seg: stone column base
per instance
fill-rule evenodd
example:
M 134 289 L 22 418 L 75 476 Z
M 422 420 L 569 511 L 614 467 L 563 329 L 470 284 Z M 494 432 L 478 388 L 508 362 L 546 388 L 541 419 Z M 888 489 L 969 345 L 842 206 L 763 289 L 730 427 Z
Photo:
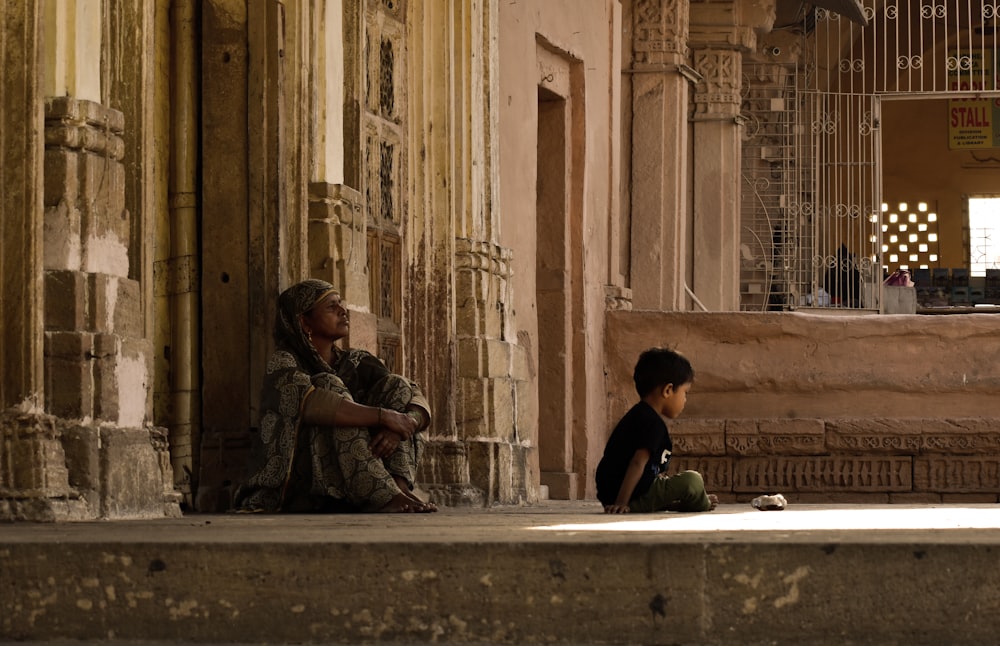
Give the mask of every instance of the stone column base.
M 33 498 L 14 498 L 0 497 L 0 521 L 27 521 L 50 522 L 73 521 L 88 521 L 94 519 L 86 501 L 77 499 Z
M 433 439 L 426 442 L 418 476 L 418 486 L 429 492 L 435 503 L 451 506 L 482 506 L 494 504 L 530 504 L 538 501 L 538 485 L 530 482 L 527 473 L 531 448 L 500 441 L 456 441 L 440 439 Z
M 485 500 L 483 491 L 471 485 L 455 484 L 440 485 L 436 484 L 421 486 L 428 494 L 430 500 L 439 506 L 454 507 L 485 507 Z
M 180 516 L 180 496 L 173 490 L 165 432 L 160 429 L 129 429 L 89 426 L 46 415 L 8 411 L 0 414 L 0 520 L 23 520 L 49 522 L 106 519 L 145 519 Z

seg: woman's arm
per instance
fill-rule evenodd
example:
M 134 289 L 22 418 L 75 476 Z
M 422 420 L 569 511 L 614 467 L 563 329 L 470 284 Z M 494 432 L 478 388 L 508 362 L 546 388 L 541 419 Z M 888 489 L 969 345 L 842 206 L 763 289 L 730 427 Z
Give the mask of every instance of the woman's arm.
M 634 454 L 628 466 L 616 499 L 614 503 L 605 507 L 605 513 L 629 513 L 629 501 L 635 488 L 638 483 L 649 460 L 650 454 L 649 450 L 644 448 L 639 448 Z
M 363 405 L 328 390 L 316 389 L 308 395 L 303 405 L 302 417 L 305 422 L 312 425 L 381 427 L 399 435 L 401 439 L 409 439 L 416 430 L 416 421 L 410 416 L 390 409 Z
M 429 403 L 417 384 L 410 382 L 412 394 L 409 404 L 405 407 L 405 412 L 413 417 L 417 424 L 416 433 L 425 430 L 429 425 L 431 419 Z
M 411 389 L 411 395 L 410 400 L 404 408 L 403 412 L 410 416 L 416 425 L 416 433 L 428 427 L 431 419 L 429 403 L 417 384 L 400 375 L 393 375 L 381 359 L 367 351 L 358 349 L 351 349 L 345 359 L 337 364 L 337 372 L 347 386 L 354 392 L 355 387 L 364 390 L 372 388 L 372 384 L 376 384 L 391 376 L 405 380 Z

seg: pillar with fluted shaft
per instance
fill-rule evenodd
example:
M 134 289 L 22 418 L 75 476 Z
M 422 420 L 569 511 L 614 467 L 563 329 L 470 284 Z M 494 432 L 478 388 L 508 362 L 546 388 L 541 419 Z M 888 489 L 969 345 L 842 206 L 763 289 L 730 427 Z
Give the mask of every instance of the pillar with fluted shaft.
M 440 501 L 450 504 L 508 503 L 534 499 L 538 493 L 529 471 L 531 447 L 522 436 L 525 420 L 518 420 L 518 400 L 528 389 L 525 350 L 507 337 L 511 332 L 511 251 L 498 244 L 497 153 L 497 0 L 457 0 L 447 3 L 434 2 L 414 3 L 409 54 L 415 77 L 410 98 L 410 222 L 407 239 L 411 259 L 406 330 L 410 350 L 408 372 L 428 390 L 435 416 L 420 479 Z
M 10 370 L 16 381 L 4 380 L 0 416 L 0 519 L 51 521 L 102 518 L 144 518 L 179 515 L 178 496 L 174 493 L 165 432 L 152 426 L 150 393 L 152 345 L 141 283 L 152 284 L 151 268 L 136 236 L 143 200 L 134 194 L 126 201 L 126 185 L 135 187 L 147 164 L 150 147 L 125 135 L 128 117 L 141 124 L 148 113 L 148 91 L 147 59 L 126 66 L 120 62 L 152 43 L 152 3 L 83 0 L 73 3 L 8 3 L 0 12 L 4 99 L 0 112 L 0 133 L 6 158 L 2 171 L 4 198 L 2 273 L 4 321 L 13 321 L 1 344 L 8 369 L 18 364 L 6 348 L 16 349 L 23 364 Z M 111 24 L 123 25 L 121 41 L 104 35 Z M 124 35 L 148 38 L 136 47 Z M 18 212 L 8 219 L 7 204 Z M 8 300 L 15 286 L 20 298 Z M 135 155 L 126 166 L 126 150 Z M 129 114 L 112 106 L 127 106 Z
M 637 309 L 671 310 L 686 309 L 684 286 L 689 257 L 686 239 L 688 230 L 687 169 L 689 80 L 685 76 L 687 54 L 688 0 L 640 0 L 632 6 L 633 43 L 633 61 L 629 76 L 632 88 L 631 239 L 632 304 Z
M 736 2 L 712 2 L 693 0 L 690 6 L 690 42 L 692 66 L 701 78 L 695 89 L 693 119 L 693 262 L 692 288 L 700 303 L 710 311 L 734 311 L 739 309 L 739 261 L 741 184 L 741 99 L 743 54 L 756 47 L 757 30 L 769 30 L 774 18 L 774 0 L 750 3 Z

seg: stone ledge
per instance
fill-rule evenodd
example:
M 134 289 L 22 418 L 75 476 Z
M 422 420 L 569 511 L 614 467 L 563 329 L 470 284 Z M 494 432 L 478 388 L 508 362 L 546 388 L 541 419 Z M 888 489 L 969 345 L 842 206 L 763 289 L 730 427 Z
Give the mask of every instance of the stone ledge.
M 540 644 L 979 644 L 995 642 L 1000 616 L 985 610 L 1000 605 L 996 530 L 981 521 L 974 529 L 946 529 L 946 523 L 915 531 L 897 527 L 907 514 L 929 517 L 925 508 L 890 511 L 885 525 L 810 530 L 797 520 L 828 528 L 830 519 L 857 518 L 859 510 L 792 506 L 784 512 L 761 514 L 744 505 L 707 514 L 669 514 L 627 519 L 608 518 L 594 501 L 557 514 L 550 507 L 383 518 L 353 515 L 197 515 L 180 520 L 115 524 L 90 523 L 66 528 L 9 527 L 0 533 L 0 633 L 8 640 L 223 643 Z M 966 520 L 996 516 L 996 510 L 938 510 Z M 885 519 L 887 510 L 871 509 L 861 515 Z
M 925 418 L 953 419 L 996 416 L 995 394 L 1000 390 L 1000 331 L 993 317 L 974 314 L 935 317 L 915 315 L 877 316 L 839 316 L 797 313 L 729 313 L 621 311 L 606 313 L 607 333 L 605 348 L 608 398 L 608 424 L 613 424 L 635 401 L 631 377 L 636 357 L 648 347 L 667 343 L 690 358 L 696 372 L 695 383 L 684 418 L 758 419 Z

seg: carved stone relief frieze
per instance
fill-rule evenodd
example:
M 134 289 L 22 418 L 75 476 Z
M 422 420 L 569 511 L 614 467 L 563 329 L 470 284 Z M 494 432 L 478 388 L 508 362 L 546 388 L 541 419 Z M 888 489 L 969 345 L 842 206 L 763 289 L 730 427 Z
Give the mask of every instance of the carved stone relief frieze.
M 766 457 L 741 459 L 734 464 L 733 475 L 733 491 L 750 493 L 763 491 L 800 492 L 909 492 L 913 487 L 913 466 L 911 457 L 899 456 L 871 457 L 818 456 L 814 457 Z
M 915 459 L 913 466 L 913 490 L 918 491 L 945 491 L 950 493 L 995 492 L 1000 491 L 1000 457 L 954 457 L 940 456 L 924 459 Z
M 739 112 L 741 101 L 741 77 L 742 55 L 739 51 L 719 49 L 695 50 L 692 57 L 695 69 L 702 77 L 694 92 L 695 116 L 719 116 L 723 117 L 736 116 Z
M 847 418 L 826 420 L 813 418 L 739 419 L 696 419 L 674 419 L 669 425 L 675 448 L 670 472 L 688 469 L 701 471 L 710 490 L 717 493 L 740 496 L 772 490 L 786 494 L 814 494 L 840 496 L 904 495 L 988 495 L 1000 493 L 1000 432 L 992 418 Z
M 726 420 L 708 419 L 679 419 L 670 421 L 670 434 L 673 441 L 675 454 L 684 455 L 726 455 L 725 432 Z
M 728 453 L 743 456 L 774 455 L 813 455 L 825 453 L 824 427 L 822 420 L 808 419 L 791 419 L 751 420 L 727 420 L 725 427 L 725 441 Z
M 688 18 L 688 0 L 638 0 L 634 5 L 633 23 L 634 27 L 633 46 L 636 63 L 651 65 L 661 65 L 678 62 L 677 57 L 686 55 L 687 48 Z
M 694 470 L 701 474 L 705 482 L 707 491 L 711 493 L 723 492 L 734 490 L 733 474 L 734 470 L 733 460 L 726 458 L 716 458 L 677 456 L 670 463 L 670 474 L 690 470 Z

